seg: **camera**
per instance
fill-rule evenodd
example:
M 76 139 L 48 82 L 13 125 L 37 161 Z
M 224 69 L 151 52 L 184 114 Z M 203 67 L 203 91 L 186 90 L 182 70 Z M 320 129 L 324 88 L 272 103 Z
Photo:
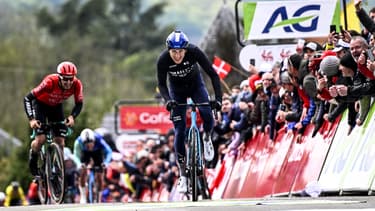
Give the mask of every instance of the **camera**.
M 334 36 L 337 40 L 339 38 L 339 34 L 338 34 L 336 29 L 336 25 L 330 25 L 330 33 L 335 32 L 334 35 Z
M 286 111 L 286 105 L 284 104 L 280 104 L 279 106 L 279 110 L 284 111 Z
M 252 57 L 249 61 L 251 65 L 255 66 L 255 59 L 253 58 Z

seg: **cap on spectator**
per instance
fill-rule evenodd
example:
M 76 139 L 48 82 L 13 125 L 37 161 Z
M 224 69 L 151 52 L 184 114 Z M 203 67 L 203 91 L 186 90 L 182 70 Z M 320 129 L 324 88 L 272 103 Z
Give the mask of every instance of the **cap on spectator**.
M 336 52 L 331 51 L 333 50 L 327 50 L 325 51 L 318 51 L 316 52 L 311 60 L 314 61 L 319 61 L 319 62 L 327 56 L 335 56 L 337 55 Z
M 145 150 L 140 150 L 142 151 L 137 152 L 136 156 L 136 160 L 138 161 L 142 159 L 143 158 L 148 158 L 149 153 Z
M 319 72 L 329 77 L 332 76 L 336 75 L 338 73 L 339 59 L 335 56 L 327 56 L 321 61 L 320 65 Z
M 309 74 L 305 76 L 303 80 L 303 88 L 307 95 L 312 98 L 315 98 L 317 94 L 317 82 L 315 76 Z
M 340 60 L 340 64 L 346 67 L 352 69 L 355 73 L 357 70 L 357 64 L 351 54 L 352 53 L 346 53 Z
M 280 80 L 282 84 L 291 84 L 290 76 L 288 72 L 287 71 L 283 71 L 280 75 Z
M 272 65 L 268 63 L 262 63 L 259 68 L 259 72 L 264 72 L 262 73 L 267 72 L 271 72 L 272 70 Z
M 338 52 L 345 49 L 349 49 L 350 48 L 350 44 L 346 42 L 341 39 L 339 39 L 335 47 L 332 51 L 334 52 Z
M 309 42 L 305 45 L 304 50 L 307 49 L 309 49 L 313 51 L 316 51 L 318 47 L 319 46 L 315 43 L 313 42 Z
M 246 80 L 243 80 L 240 85 L 240 89 L 243 89 L 243 87 L 248 86 L 249 86 L 249 82 L 246 78 Z
M 299 54 L 294 54 L 289 57 L 289 61 L 291 66 L 297 69 L 299 69 L 302 59 L 303 59 L 301 55 Z
M 12 181 L 11 184 L 11 186 L 15 188 L 19 187 L 19 182 L 17 181 Z

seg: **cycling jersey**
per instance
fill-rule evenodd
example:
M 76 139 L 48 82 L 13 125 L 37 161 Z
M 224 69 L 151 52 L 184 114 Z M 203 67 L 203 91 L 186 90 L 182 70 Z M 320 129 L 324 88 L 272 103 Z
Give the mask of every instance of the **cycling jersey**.
M 211 79 L 213 87 L 215 92 L 215 99 L 221 102 L 222 93 L 221 92 L 220 80 L 218 75 L 213 68 L 211 64 L 203 52 L 196 46 L 192 44 L 189 44 L 182 62 L 179 64 L 174 63 L 174 62 L 170 56 L 168 50 L 163 51 L 160 56 L 157 63 L 157 71 L 158 85 L 160 92 L 162 96 L 166 101 L 171 100 L 168 89 L 167 84 L 167 76 L 168 74 L 170 85 L 170 89 L 173 89 L 177 91 L 182 91 L 192 89 L 196 86 L 199 86 L 202 80 L 198 65 L 199 64 L 202 68 L 208 75 Z
M 25 110 L 27 115 L 29 119 L 35 118 L 34 113 L 32 102 L 35 98 L 39 103 L 45 104 L 44 105 L 52 107 L 57 106 L 63 103 L 67 99 L 74 94 L 75 106 L 72 111 L 71 116 L 76 117 L 80 112 L 82 107 L 83 97 L 83 86 L 80 80 L 75 77 L 73 81 L 72 87 L 69 89 L 62 89 L 59 84 L 59 74 L 51 74 L 46 76 L 40 84 L 36 87 L 26 96 L 24 100 Z
M 61 103 L 72 95 L 74 95 L 74 98 L 75 102 L 82 102 L 83 100 L 83 92 L 82 85 L 80 81 L 80 80 L 75 77 L 73 81 L 73 84 L 71 88 L 67 90 L 61 89 L 59 86 L 59 75 L 57 74 L 51 74 L 47 76 L 46 76 L 42 82 L 37 87 L 32 90 L 33 95 L 40 101 L 48 105 L 54 106 Z
M 104 153 L 104 163 L 108 166 L 112 158 L 112 151 L 108 144 L 106 142 L 101 135 L 95 133 L 95 143 L 94 147 L 92 151 L 89 151 L 85 145 L 82 141 L 82 139 L 80 136 L 75 140 L 74 147 L 74 156 L 76 156 L 79 160 L 79 161 L 83 163 L 88 164 L 90 160 L 90 158 L 93 158 L 94 162 L 94 166 L 100 166 L 103 162 L 103 154 L 101 153 Z M 82 163 L 78 163 L 79 166 Z

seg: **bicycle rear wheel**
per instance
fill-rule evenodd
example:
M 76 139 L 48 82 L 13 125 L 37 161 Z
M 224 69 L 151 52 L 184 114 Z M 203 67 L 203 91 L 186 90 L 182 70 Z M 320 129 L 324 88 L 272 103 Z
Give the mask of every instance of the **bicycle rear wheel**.
M 38 188 L 37 190 L 39 199 L 42 205 L 43 204 L 47 204 L 48 200 L 48 188 L 47 183 L 46 168 L 44 154 L 41 149 L 40 153 L 39 151 L 38 160 L 38 170 L 39 176 L 36 177 Z
M 51 200 L 55 201 L 54 202 L 59 204 L 63 202 L 64 198 L 64 186 L 65 188 L 64 179 L 64 163 L 62 151 L 59 146 L 55 143 L 51 143 L 47 152 L 47 178 L 48 185 L 51 196 Z
M 191 130 L 190 143 L 189 153 L 190 152 L 189 158 L 191 159 L 190 162 L 190 181 L 192 197 L 192 201 L 196 201 L 198 200 L 198 196 L 197 173 L 198 169 L 197 168 L 197 158 L 198 154 L 197 147 L 199 133 L 195 130 Z

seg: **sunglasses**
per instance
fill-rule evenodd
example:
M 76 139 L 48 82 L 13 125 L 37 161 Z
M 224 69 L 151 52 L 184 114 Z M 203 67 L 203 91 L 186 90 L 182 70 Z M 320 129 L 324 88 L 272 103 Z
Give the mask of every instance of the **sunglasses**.
M 74 79 L 74 77 L 64 77 L 60 76 L 60 79 L 64 81 L 73 81 Z

